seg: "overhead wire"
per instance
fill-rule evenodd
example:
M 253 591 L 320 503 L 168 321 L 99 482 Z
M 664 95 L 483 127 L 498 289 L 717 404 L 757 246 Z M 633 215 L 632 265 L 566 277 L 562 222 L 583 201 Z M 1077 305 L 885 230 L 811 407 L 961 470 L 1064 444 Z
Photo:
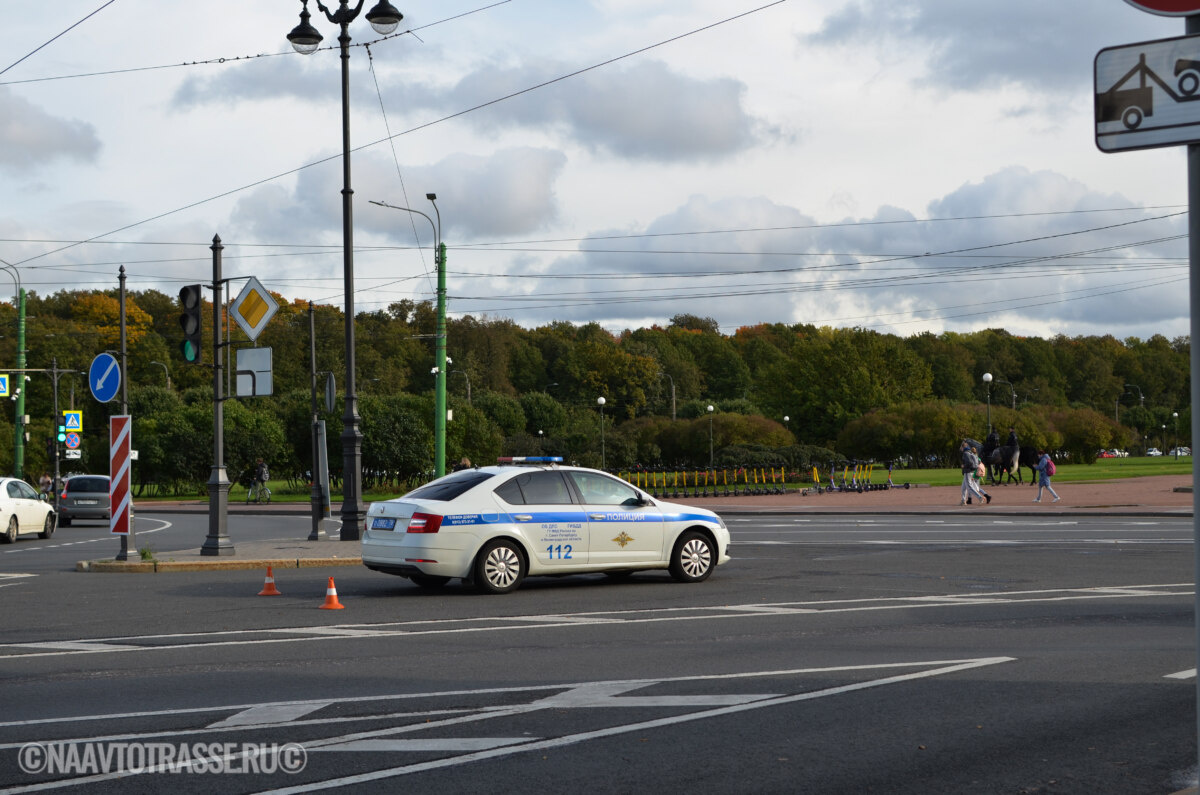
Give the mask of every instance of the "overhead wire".
M 31 51 L 8 66 L 0 70 L 0 75 L 4 74 L 36 53 L 107 7 L 112 4 L 116 0 L 109 0 L 102 5 Z
M 403 176 L 400 171 L 398 159 L 396 155 L 394 144 L 395 139 L 402 136 L 441 122 L 446 121 L 553 84 L 605 66 L 663 45 L 712 28 L 782 3 L 787 0 L 776 0 L 776 1 L 711 24 L 659 42 L 655 44 L 627 53 L 576 71 L 480 104 L 456 113 L 398 133 L 393 134 L 388 123 L 376 72 L 374 66 L 374 60 L 371 54 L 370 45 L 395 36 L 411 34 L 415 29 L 390 35 L 376 41 L 352 45 L 365 47 L 371 62 L 371 69 L 384 118 L 387 137 L 381 140 L 359 146 L 351 151 L 357 151 L 374 146 L 385 141 L 391 144 L 393 157 L 401 183 L 401 187 L 407 204 L 407 194 L 403 184 Z M 1097 231 L 1124 225 L 1178 216 L 1185 214 L 1181 212 L 1152 219 L 1139 219 L 1121 224 L 1115 224 L 1090 230 L 1082 230 L 1020 241 L 1013 241 L 938 252 L 926 252 L 922 254 L 908 254 L 882 255 L 870 260 L 857 260 L 849 262 L 831 263 L 815 266 L 806 266 L 782 269 L 760 269 L 748 271 L 727 271 L 720 274 L 714 274 L 710 272 L 697 272 L 690 274 L 682 274 L 669 271 L 662 272 L 657 275 L 648 275 L 641 278 L 661 278 L 665 275 L 681 278 L 712 278 L 716 275 L 741 275 L 762 274 L 796 272 L 817 268 L 826 270 L 833 269 L 840 271 L 850 271 L 870 266 L 877 266 L 886 263 L 902 261 L 914 262 L 918 260 L 926 260 L 933 261 L 939 259 L 965 256 L 970 252 L 976 252 L 989 248 L 1010 246 L 1023 242 L 1051 239 L 1071 234 L 1082 234 L 1092 231 Z M 965 276 L 980 271 L 1002 267 L 1010 269 L 1053 260 L 1063 259 L 1074 255 L 1054 254 L 1056 255 L 1043 255 L 1020 262 L 972 264 L 950 266 L 950 269 L 926 274 L 911 274 L 907 276 L 874 276 L 869 279 L 856 280 L 855 288 L 881 286 L 889 286 L 903 279 L 927 279 L 934 278 L 945 279 L 947 275 Z M 639 238 L 672 237 L 691 235 L 706 235 L 723 234 L 739 231 L 777 231 L 794 230 L 808 228 L 821 228 L 830 229 L 842 226 L 859 226 L 886 225 L 911 222 L 906 219 L 891 219 L 885 220 L 840 223 L 805 226 L 800 225 L 777 227 L 768 227 L 751 230 L 696 230 L 685 232 L 647 233 L 636 235 L 615 235 L 593 236 L 576 239 L 578 241 L 594 241 Z M 253 183 L 186 206 L 121 228 L 85 241 L 78 241 L 55 251 L 46 252 L 18 263 L 22 264 L 74 246 L 90 242 L 100 242 L 99 239 L 167 216 L 230 195 L 297 172 L 304 169 L 336 159 L 338 156 L 322 159 L 282 174 L 262 180 Z M 829 254 L 815 254 L 791 252 L 761 252 L 731 251 L 690 251 L 680 250 L 676 251 L 650 250 L 606 250 L 582 248 L 572 252 L 586 255 L 597 254 L 629 254 L 645 256 L 650 255 L 660 256 L 673 254 L 695 256 L 794 256 L 829 256 Z M 489 247 L 496 251 L 528 251 L 540 253 L 563 253 L 548 249 L 516 249 L 511 247 L 515 243 L 477 243 L 460 246 L 465 249 L 470 248 L 484 249 Z M 637 278 L 629 273 L 623 274 L 590 274 L 583 278 L 619 278 L 625 279 Z M 608 298 L 601 298 L 593 291 L 587 291 L 593 301 L 603 301 L 608 302 L 620 300 L 614 294 L 610 293 Z M 529 278 L 572 278 L 567 275 L 557 274 L 536 274 Z M 1021 213 L 1015 213 L 1001 216 L 975 216 L 970 218 L 977 220 L 982 218 L 997 217 L 1023 217 L 1031 214 Z M 512 0 L 504 0 L 468 13 L 473 13 L 507 3 Z M 530 241 L 525 245 L 555 242 L 563 242 L 567 239 L 545 241 Z M 664 300 L 664 297 L 648 296 L 644 295 L 637 300 Z M 477 274 L 481 277 L 496 278 L 505 278 L 505 275 L 487 274 Z M 1066 211 L 1061 212 L 1107 212 L 1103 209 L 1093 209 L 1092 210 Z M 414 239 L 419 243 L 415 222 L 411 218 L 413 229 Z M 88 15 L 90 17 L 115 1 L 111 0 L 100 8 Z M 28 55 L 0 72 L 2 74 L 28 57 Z M 928 222 L 942 222 L 956 219 L 924 219 Z M 752 290 L 735 294 L 746 295 L 760 294 Z M 214 62 L 223 63 L 231 59 L 219 59 L 215 61 L 194 63 L 210 63 Z M 411 279 L 398 279 L 387 284 L 396 284 Z M 544 297 L 560 296 L 569 294 L 550 294 L 542 293 Z M 501 300 L 522 300 L 516 296 L 510 296 Z M 422 266 L 428 276 L 422 251 Z M 50 266 L 56 269 L 73 267 L 71 266 Z M 462 14 L 446 19 L 455 19 L 468 14 Z M 280 256 L 297 256 L 296 252 Z M 473 300 L 468 296 L 460 296 L 466 300 Z M 555 306 L 563 306 L 560 302 L 555 301 Z M 719 295 L 730 295 L 727 290 Z M 1165 241 L 1175 238 L 1163 238 L 1159 241 Z M 1107 267 L 1122 267 L 1118 264 Z M 246 56 L 246 58 L 266 56 Z M 446 20 L 442 20 L 435 24 L 440 24 Z M 66 79 L 64 78 L 45 78 L 49 79 Z M 1162 267 L 1173 267 L 1168 264 Z M 1044 213 L 1050 215 L 1058 213 Z M 67 32 L 63 31 L 59 36 Z M 707 297 L 703 294 L 699 297 Z M 498 296 L 492 296 L 493 300 Z M 323 252 L 312 252 L 316 254 Z
M 6 81 L 0 81 L 0 86 L 76 79 L 209 65 L 223 65 L 229 63 L 284 56 L 294 56 L 300 54 L 292 50 L 287 50 L 274 53 L 262 53 L 251 55 L 227 56 L 177 63 L 109 70 Z M 349 47 L 366 47 L 383 41 L 408 35 L 420 39 L 415 33 L 512 2 L 512 0 L 498 0 L 496 2 L 458 14 L 443 18 L 425 25 L 396 32 L 382 36 L 369 42 L 351 43 Z M 319 47 L 316 51 L 337 49 L 335 46 Z M 4 70 L 0 74 L 16 65 L 19 61 Z M 108 5 L 116 0 L 109 0 Z

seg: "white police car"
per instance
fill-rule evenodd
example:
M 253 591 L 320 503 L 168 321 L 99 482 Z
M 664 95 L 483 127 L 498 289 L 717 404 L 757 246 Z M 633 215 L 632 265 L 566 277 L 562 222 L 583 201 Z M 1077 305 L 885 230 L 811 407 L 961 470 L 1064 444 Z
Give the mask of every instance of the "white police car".
M 487 593 L 505 593 L 516 589 L 526 575 L 559 575 L 601 571 L 617 577 L 641 570 L 667 569 L 678 582 L 698 582 L 708 578 L 716 566 L 729 560 L 730 535 L 723 521 L 711 511 L 658 500 L 622 480 L 597 470 L 560 465 L 557 457 L 500 458 L 498 465 L 458 471 L 433 481 L 397 499 L 371 503 L 363 526 L 362 561 L 371 570 L 404 576 L 423 587 L 438 587 L 457 577 Z

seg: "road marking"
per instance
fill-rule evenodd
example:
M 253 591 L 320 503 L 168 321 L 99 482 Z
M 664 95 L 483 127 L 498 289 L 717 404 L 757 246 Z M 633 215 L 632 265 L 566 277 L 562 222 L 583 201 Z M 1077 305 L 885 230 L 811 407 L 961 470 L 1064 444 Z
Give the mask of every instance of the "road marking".
M 292 722 L 327 706 L 332 702 L 320 702 L 268 704 L 249 708 L 225 719 L 209 725 L 209 729 L 266 725 Z
M 1166 675 L 1164 678 L 1181 679 L 1188 679 L 1195 678 L 1197 674 L 1197 669 L 1194 668 Z
M 796 615 L 814 616 L 822 614 L 926 608 L 939 609 L 1005 604 L 1195 596 L 1193 583 L 1141 585 L 937 595 L 922 595 L 842 600 L 664 608 L 522 616 L 469 618 L 307 627 L 233 630 L 1 644 L 0 661 L 94 653 L 122 653 L 337 640 L 356 638 L 438 635 L 537 630 L 608 624 L 666 623 Z
M 473 752 L 526 743 L 539 738 L 521 737 L 472 737 L 463 738 L 405 739 L 401 740 L 375 739 L 352 741 L 342 744 L 313 749 L 314 751 L 333 752 L 355 751 L 388 752 Z
M 695 721 L 935 677 L 1015 661 L 1014 657 L 992 657 L 697 675 L 651 679 L 590 682 L 459 691 L 448 693 L 412 693 L 306 702 L 288 702 L 88 716 L 2 724 L 27 726 L 34 723 L 100 721 L 240 709 L 239 716 L 254 712 L 264 717 L 301 714 L 301 704 L 315 708 L 386 700 L 428 699 L 440 696 L 511 693 L 548 694 L 523 703 L 480 707 L 438 720 L 425 720 L 402 726 L 390 725 L 377 729 L 302 740 L 306 752 L 446 752 L 458 755 L 275 790 L 279 793 L 302 792 L 360 783 L 521 753 L 544 750 Z M 548 710 L 589 709 L 598 707 L 636 709 L 713 707 L 666 717 L 621 724 L 552 738 L 488 736 L 479 737 L 401 738 L 397 737 Z M 734 683 L 754 678 L 779 678 L 818 674 L 865 672 L 906 669 L 904 673 L 816 690 L 781 694 L 711 694 L 707 685 L 703 694 L 676 696 L 628 696 L 622 694 L 656 685 L 698 682 Z M 172 738 L 216 730 L 223 722 L 198 730 L 160 730 L 153 733 L 61 739 L 59 743 L 112 742 L 121 739 Z M 122 771 L 36 784 L 11 791 L 55 789 L 128 777 L 131 773 Z M 366 715 L 343 719 L 364 722 L 386 719 L 383 715 Z M 328 720 L 294 721 L 288 727 L 339 721 L 335 717 Z M 0 745 L 0 749 L 20 748 L 23 743 Z M 164 768 L 146 768 L 142 773 L 166 772 Z M 230 759 L 241 759 L 245 754 L 234 754 Z
M 657 719 L 647 720 L 531 742 L 381 770 L 269 791 L 273 795 L 287 795 L 356 784 L 443 768 L 456 767 L 473 762 L 533 751 L 542 751 L 592 740 L 671 726 L 704 719 L 822 698 L 846 693 L 948 674 L 1013 661 L 1012 657 L 995 657 L 949 663 L 938 668 L 796 694 L 782 696 Z
M 75 545 L 95 543 L 105 541 L 112 541 L 112 536 L 107 534 L 93 539 L 82 539 L 70 542 L 62 542 L 46 545 L 31 546 L 25 545 L 1 551 L 5 554 L 28 551 L 36 551 L 46 549 L 53 549 Z M 140 528 L 136 531 L 139 536 L 152 534 L 169 528 L 174 524 L 164 520 L 148 518 L 142 518 L 138 522 L 157 522 L 163 526 L 146 530 Z

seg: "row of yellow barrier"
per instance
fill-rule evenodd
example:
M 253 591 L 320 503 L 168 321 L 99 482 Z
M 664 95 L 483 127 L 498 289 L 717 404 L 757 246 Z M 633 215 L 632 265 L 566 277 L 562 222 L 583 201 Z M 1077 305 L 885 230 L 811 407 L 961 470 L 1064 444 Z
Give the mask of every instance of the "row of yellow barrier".
M 745 469 L 734 469 L 730 479 L 730 470 L 705 470 L 661 472 L 633 471 L 620 475 L 627 481 L 656 497 L 705 497 L 780 494 L 786 493 L 786 474 L 783 468 L 769 468 Z

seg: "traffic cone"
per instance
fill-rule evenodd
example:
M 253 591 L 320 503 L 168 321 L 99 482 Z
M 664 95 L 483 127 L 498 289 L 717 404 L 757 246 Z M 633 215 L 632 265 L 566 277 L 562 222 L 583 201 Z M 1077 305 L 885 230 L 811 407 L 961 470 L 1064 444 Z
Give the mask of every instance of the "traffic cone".
M 344 605 L 339 602 L 333 576 L 329 577 L 325 601 L 319 609 L 344 609 Z
M 268 565 L 268 570 L 265 578 L 265 582 L 263 590 L 259 592 L 258 596 L 282 595 L 280 591 L 276 588 L 273 576 L 272 567 Z

